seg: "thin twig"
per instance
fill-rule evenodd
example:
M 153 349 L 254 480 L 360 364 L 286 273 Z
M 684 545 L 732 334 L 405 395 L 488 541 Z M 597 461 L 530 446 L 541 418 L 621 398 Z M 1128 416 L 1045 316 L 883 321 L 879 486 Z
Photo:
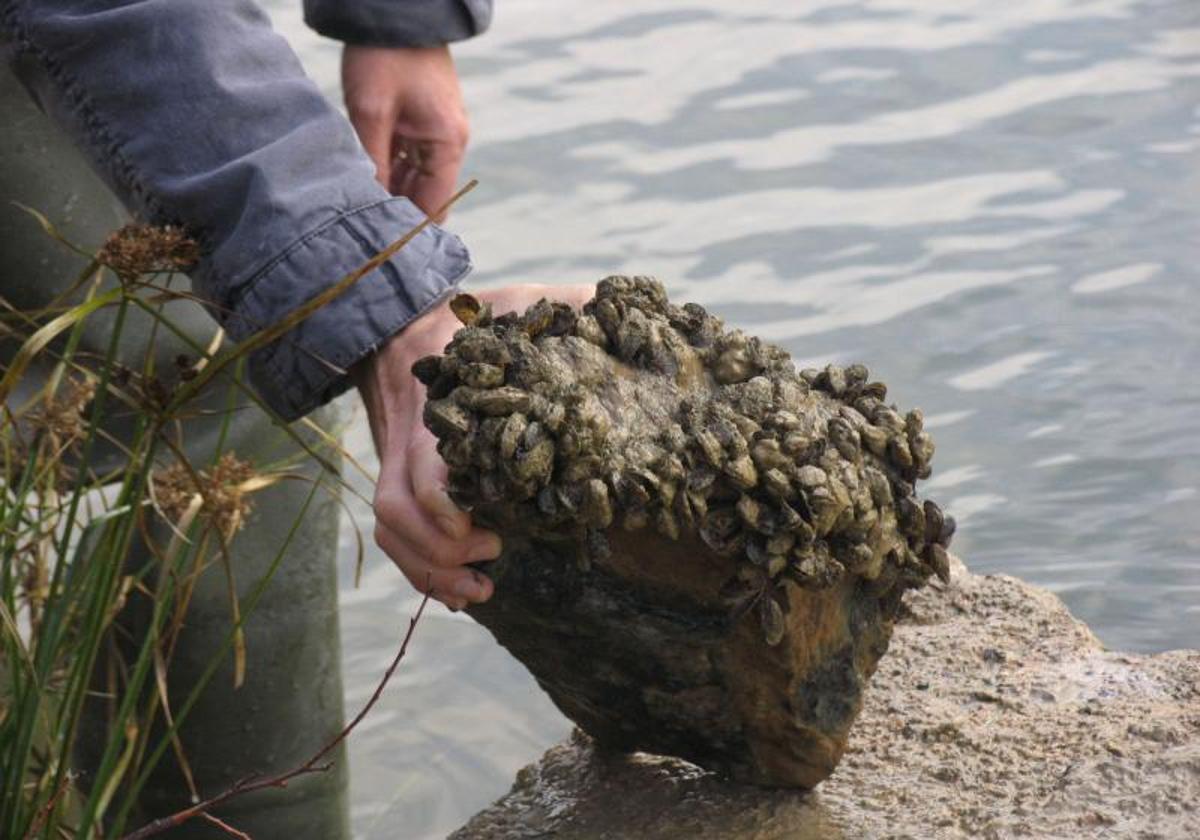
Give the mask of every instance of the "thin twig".
M 34 838 L 45 821 L 56 806 L 74 777 L 71 773 L 65 774 L 58 787 L 52 795 L 39 811 L 24 837 L 28 838 Z
M 204 813 L 199 816 L 204 819 L 212 823 L 228 834 L 241 840 L 254 840 L 251 836 L 231 826 L 215 816 L 208 813 Z
M 253 774 L 240 779 L 225 791 L 190 807 L 153 821 L 124 836 L 120 840 L 142 840 L 179 826 L 197 816 L 216 821 L 208 814 L 209 810 L 237 796 L 270 787 L 285 788 L 291 780 L 303 775 L 324 772 L 333 767 L 333 762 L 321 763 L 358 725 L 375 705 L 407 651 L 411 639 L 432 593 L 427 584 L 427 590 L 416 613 L 411 619 L 400 648 L 371 697 L 355 717 L 332 739 L 304 763 L 288 771 L 269 777 Z M 248 836 L 222 823 L 221 826 L 240 838 Z

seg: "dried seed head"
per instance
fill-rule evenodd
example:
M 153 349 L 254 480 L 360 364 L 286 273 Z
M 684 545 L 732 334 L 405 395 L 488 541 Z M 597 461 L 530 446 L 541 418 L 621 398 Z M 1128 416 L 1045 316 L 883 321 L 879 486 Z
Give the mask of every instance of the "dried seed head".
M 72 376 L 53 396 L 47 395 L 40 407 L 30 412 L 29 419 L 33 428 L 43 430 L 50 439 L 52 448 L 57 449 L 74 444 L 84 437 L 87 427 L 86 411 L 96 393 L 96 382 L 90 375 Z
M 130 223 L 110 235 L 97 254 L 97 261 L 109 267 L 123 280 L 131 280 L 148 273 L 166 271 L 184 271 L 199 260 L 200 252 L 198 244 L 186 235 L 181 228 L 174 226 L 158 226 Z
M 233 452 L 226 452 L 208 469 L 195 473 L 182 463 L 177 463 L 155 473 L 152 478 L 155 488 L 155 498 L 163 511 L 171 520 L 178 521 L 191 504 L 192 498 L 198 493 L 202 499 L 200 514 L 205 517 L 226 541 L 242 528 L 252 507 L 248 483 L 256 474 L 251 464 L 240 459 Z

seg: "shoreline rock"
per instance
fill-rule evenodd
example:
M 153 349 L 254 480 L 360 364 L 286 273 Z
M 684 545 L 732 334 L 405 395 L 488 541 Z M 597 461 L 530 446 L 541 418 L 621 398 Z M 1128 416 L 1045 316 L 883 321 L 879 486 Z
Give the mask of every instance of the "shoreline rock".
M 451 836 L 455 840 L 514 840 L 537 837 L 585 840 L 638 837 L 647 840 L 774 840 L 778 838 L 900 837 L 1065 838 L 1093 837 L 1200 838 L 1200 651 L 1171 651 L 1148 657 L 1111 652 L 1052 594 L 1011 577 L 973 575 L 955 559 L 949 583 L 907 592 L 888 652 L 866 693 L 865 705 L 838 770 L 812 792 L 735 785 L 679 759 L 602 752 L 580 731 L 519 773 L 511 791 Z

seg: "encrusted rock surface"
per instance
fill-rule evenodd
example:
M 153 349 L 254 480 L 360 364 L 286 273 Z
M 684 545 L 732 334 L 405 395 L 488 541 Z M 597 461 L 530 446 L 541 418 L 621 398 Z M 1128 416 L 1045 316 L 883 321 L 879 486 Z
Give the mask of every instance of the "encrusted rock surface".
M 1147 657 L 1109 652 L 1053 595 L 1007 576 L 974 576 L 953 560 L 950 584 L 908 593 L 888 653 L 874 679 L 845 757 L 835 774 L 812 792 L 774 790 L 731 784 L 685 761 L 651 756 L 604 754 L 580 733 L 519 773 L 512 791 L 453 835 L 453 840 L 518 840 L 547 836 L 562 840 L 788 840 L 848 838 L 1188 838 L 1200 837 L 1200 651 L 1175 651 Z
M 423 358 L 413 369 L 430 390 L 425 418 L 450 469 L 450 495 L 482 525 L 500 532 L 506 550 L 486 571 L 497 583 L 494 599 L 468 611 L 531 671 L 561 710 L 607 748 L 680 756 L 740 781 L 810 788 L 834 771 L 869 679 L 886 648 L 902 593 L 948 571 L 953 520 L 915 495 L 915 482 L 929 475 L 933 446 L 917 410 L 901 414 L 862 365 L 797 372 L 784 351 L 725 326 L 697 305 L 674 306 L 652 278 L 604 279 L 580 316 L 565 305 L 543 301 L 526 311 L 495 316 L 465 295 L 451 304 L 465 324 L 442 355 Z

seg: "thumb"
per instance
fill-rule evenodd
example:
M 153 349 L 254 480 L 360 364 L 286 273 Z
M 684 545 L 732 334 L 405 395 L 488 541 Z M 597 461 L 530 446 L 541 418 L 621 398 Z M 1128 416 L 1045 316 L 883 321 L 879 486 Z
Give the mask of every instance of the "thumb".
M 436 438 L 422 426 L 414 435 L 408 451 L 408 467 L 414 497 L 418 505 L 450 539 L 465 539 L 470 530 L 470 517 L 453 503 L 447 492 L 447 467 L 436 450 Z

